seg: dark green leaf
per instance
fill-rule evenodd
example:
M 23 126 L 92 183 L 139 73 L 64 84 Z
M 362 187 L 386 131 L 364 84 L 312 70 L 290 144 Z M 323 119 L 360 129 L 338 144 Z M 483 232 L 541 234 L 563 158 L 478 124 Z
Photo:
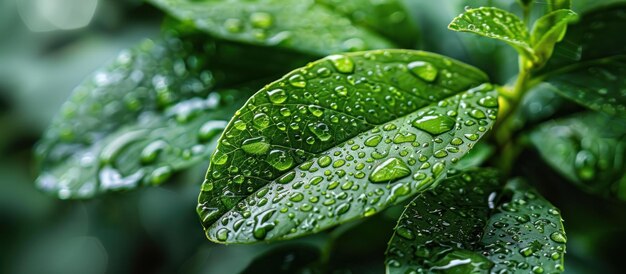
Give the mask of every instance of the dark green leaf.
M 501 9 L 493 7 L 482 7 L 475 9 L 470 9 L 459 15 L 449 24 L 448 28 L 455 31 L 465 32 L 469 32 L 490 38 L 500 40 L 507 43 L 517 50 L 520 54 L 525 56 L 530 60 L 535 60 L 533 50 L 530 44 L 530 36 L 525 25 L 516 15 Z
M 493 125 L 497 109 L 496 93 L 483 73 L 469 66 L 439 55 L 419 51 L 388 50 L 329 56 L 290 73 L 260 90 L 234 116 L 224 133 L 213 157 L 199 199 L 198 211 L 210 240 L 221 242 L 238 243 L 291 238 L 308 234 L 354 219 L 370 216 L 427 188 L 445 175 L 445 170 L 454 165 Z
M 537 79 L 546 81 L 556 87 L 559 94 L 591 109 L 605 112 L 611 115 L 626 117 L 626 69 L 626 37 L 615 33 L 621 33 L 626 27 L 626 5 L 622 4 L 603 8 L 583 15 L 578 23 L 570 26 L 564 39 L 555 49 L 553 57 L 538 75 Z
M 105 191 L 132 188 L 139 185 L 158 184 L 167 179 L 172 172 L 186 168 L 207 158 L 213 150 L 211 141 L 221 133 L 229 118 L 251 92 L 220 89 L 220 85 L 240 80 L 247 73 L 241 69 L 237 74 L 212 69 L 212 63 L 217 51 L 214 43 L 190 39 L 186 40 L 171 37 L 156 41 L 146 40 L 135 48 L 123 51 L 114 62 L 96 72 L 76 88 L 72 96 L 63 106 L 60 114 L 56 117 L 37 148 L 37 152 L 42 165 L 42 172 L 36 183 L 39 187 L 62 198 L 86 198 Z
M 318 248 L 308 245 L 301 245 L 288 245 L 279 247 L 269 251 L 254 259 L 254 261 L 239 274 L 261 274 L 265 273 L 270 274 L 305 274 L 322 273 L 315 267 L 321 257 Z
M 349 17 L 355 23 L 370 28 L 396 42 L 403 47 L 415 47 L 419 36 L 418 31 L 407 12 L 401 0 L 384 0 L 380 1 L 362 0 L 354 0 L 350 1 L 340 0 L 317 0 L 317 2 L 330 6 L 334 10 Z
M 562 9 L 571 9 L 572 4 L 571 1 L 572 0 L 547 0 L 548 4 L 548 10 L 550 11 L 554 11 Z
M 484 142 L 480 142 L 471 150 L 455 165 L 455 169 L 462 170 L 471 168 L 478 167 L 484 163 L 490 156 L 492 156 L 495 150 L 494 146 Z
M 539 59 L 536 63 L 543 64 L 551 57 L 554 47 L 554 45 L 562 40 L 566 32 L 568 24 L 578 19 L 578 15 L 571 10 L 565 9 L 557 10 L 540 17 L 535 23 L 531 32 L 530 41 L 534 51 L 534 53 Z
M 408 206 L 399 221 L 389 245 L 386 262 L 388 273 L 432 272 L 459 273 L 520 273 L 524 272 L 545 273 L 558 273 L 563 271 L 563 260 L 566 239 L 558 210 L 536 192 L 520 181 L 514 181 L 508 184 L 502 193 L 497 173 L 492 170 L 478 170 L 459 174 L 443 181 L 437 188 L 419 195 Z
M 379 35 L 365 28 L 357 26 L 344 16 L 312 0 L 268 0 L 202 1 L 180 0 L 149 0 L 155 5 L 182 21 L 189 21 L 199 29 L 208 33 L 214 37 L 226 40 L 265 46 L 274 46 L 314 55 L 326 55 L 338 52 L 394 47 L 391 43 Z
M 600 113 L 584 113 L 567 118 L 545 123 L 532 133 L 531 140 L 542 156 L 549 164 L 565 177 L 579 185 L 584 189 L 594 193 L 626 200 L 626 174 L 624 169 L 626 156 L 626 122 L 620 119 L 608 117 Z

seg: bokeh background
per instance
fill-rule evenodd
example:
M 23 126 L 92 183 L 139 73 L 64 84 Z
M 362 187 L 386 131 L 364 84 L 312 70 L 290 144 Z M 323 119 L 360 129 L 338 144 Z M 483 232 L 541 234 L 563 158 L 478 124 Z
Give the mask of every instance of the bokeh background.
M 62 201 L 38 191 L 33 184 L 38 172 L 33 157 L 33 147 L 73 88 L 93 71 L 115 57 L 123 49 L 134 45 L 146 38 L 157 38 L 164 14 L 139 0 L 0 0 L 0 273 L 239 273 L 253 264 L 256 273 L 275 273 L 274 266 L 315 255 L 315 248 L 324 247 L 334 236 L 324 233 L 293 241 L 268 245 L 228 246 L 216 245 L 206 240 L 195 212 L 197 195 L 208 161 L 178 175 L 162 186 L 111 194 L 88 201 Z M 623 273 L 623 255 L 626 244 L 626 204 L 608 201 L 581 192 L 545 166 L 534 151 L 528 151 L 517 165 L 516 170 L 532 170 L 546 184 L 540 186 L 542 193 L 562 211 L 569 240 L 566 261 L 566 273 Z M 516 72 L 516 54 L 503 44 L 448 31 L 446 25 L 466 6 L 496 5 L 508 9 L 517 10 L 516 1 L 404 0 L 421 31 L 419 48 L 448 55 L 484 69 L 496 83 L 505 84 Z M 402 207 L 396 207 L 367 220 L 352 223 L 344 227 L 332 250 L 331 268 L 339 273 L 383 273 L 384 251 Z M 581 11 L 608 1 L 574 1 L 574 10 Z M 288 254 L 295 247 L 302 247 L 299 254 Z M 266 258 L 275 255 L 268 266 L 261 258 Z M 540 0 L 535 3 L 540 9 L 546 2 Z

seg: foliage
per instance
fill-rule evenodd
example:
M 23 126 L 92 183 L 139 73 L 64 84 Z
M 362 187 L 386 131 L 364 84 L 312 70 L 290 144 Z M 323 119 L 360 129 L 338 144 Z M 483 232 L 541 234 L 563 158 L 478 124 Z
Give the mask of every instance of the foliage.
M 518 1 L 520 10 L 493 6 L 470 8 L 450 19 L 449 30 L 477 34 L 467 39 L 490 39 L 514 48 L 504 52 L 519 59 L 519 64 L 506 64 L 519 70 L 509 83 L 493 80 L 479 67 L 419 48 L 419 41 L 430 39 L 425 28 L 417 29 L 414 11 L 402 1 L 268 0 L 152 0 L 148 1 L 167 15 L 160 36 L 123 51 L 117 58 L 85 79 L 73 92 L 35 148 L 40 170 L 37 187 L 62 199 L 85 199 L 173 180 L 177 175 L 210 161 L 203 183 L 191 186 L 200 193 L 196 209 L 208 240 L 219 244 L 266 243 L 290 240 L 286 245 L 272 246 L 239 270 L 255 274 L 260 269 L 273 273 L 317 273 L 351 271 L 332 257 L 340 253 L 342 240 L 354 228 L 377 239 L 390 236 L 384 262 L 387 273 L 501 273 L 507 272 L 563 273 L 567 238 L 561 217 L 571 213 L 561 212 L 550 202 L 555 195 L 545 190 L 558 187 L 540 173 L 556 171 L 555 176 L 612 203 L 626 200 L 626 87 L 626 45 L 620 33 L 626 26 L 626 4 L 620 3 L 574 13 L 571 1 L 548 1 L 545 10 L 535 8 L 532 1 Z M 398 224 L 384 234 L 370 220 Z M 532 170 L 528 165 L 539 165 L 542 171 Z

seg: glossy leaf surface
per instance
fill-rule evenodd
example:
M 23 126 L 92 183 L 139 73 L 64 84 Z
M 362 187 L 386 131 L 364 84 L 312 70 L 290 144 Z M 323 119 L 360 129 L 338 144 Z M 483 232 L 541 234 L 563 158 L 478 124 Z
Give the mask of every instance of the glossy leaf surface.
M 616 118 L 612 118 L 600 113 L 583 113 L 566 118 L 544 123 L 531 134 L 531 141 L 546 161 L 550 165 L 562 175 L 586 190 L 601 195 L 626 200 L 626 174 L 624 170 L 626 155 L 626 121 Z
M 474 33 L 483 36 L 503 41 L 515 48 L 520 54 L 525 56 L 532 61 L 534 58 L 533 50 L 530 44 L 530 35 L 525 25 L 516 15 L 502 9 L 491 7 L 480 7 L 482 8 L 471 9 L 467 10 L 458 16 L 449 24 L 448 28 L 455 31 Z
M 558 210 L 536 192 L 520 181 L 514 181 L 508 184 L 503 192 L 497 172 L 490 170 L 475 170 L 459 174 L 442 181 L 440 185 L 434 189 L 418 195 L 407 207 L 399 221 L 389 245 L 386 264 L 388 273 L 435 273 L 439 272 L 452 273 L 499 273 L 512 272 L 557 273 L 563 271 L 563 259 L 566 239 Z
M 626 28 L 626 4 L 617 4 L 584 14 L 579 22 L 570 26 L 563 41 L 557 45 L 552 58 L 541 72 L 537 78 L 545 81 L 556 87 L 559 94 L 593 110 L 602 111 L 611 115 L 626 117 L 626 56 L 626 37 L 614 34 Z
M 329 56 L 290 73 L 260 90 L 234 116 L 224 133 L 213 156 L 199 199 L 198 211 L 210 240 L 221 242 L 250 242 L 291 238 L 308 234 L 354 219 L 370 216 L 429 187 L 445 175 L 445 171 L 456 163 L 492 126 L 497 112 L 496 94 L 483 73 L 469 66 L 439 55 L 419 51 L 386 50 Z
M 215 48 L 211 42 L 186 40 L 171 37 L 157 41 L 146 40 L 135 48 L 123 51 L 114 62 L 96 72 L 76 88 L 70 99 L 63 106 L 61 112 L 55 119 L 37 148 L 37 153 L 40 159 L 42 171 L 36 184 L 45 191 L 57 194 L 61 198 L 88 198 L 105 191 L 127 189 L 141 185 L 162 183 L 175 171 L 183 169 L 208 158 L 213 149 L 212 139 L 218 136 L 226 125 L 227 121 L 250 91 L 226 90 L 216 90 L 221 84 L 237 81 L 246 73 L 224 75 L 224 70 L 211 70 L 211 63 Z
M 220 1 L 162 0 L 149 0 L 155 5 L 182 21 L 189 21 L 199 29 L 208 33 L 216 38 L 256 45 L 279 47 L 313 55 L 326 55 L 338 52 L 394 47 L 392 43 L 378 34 L 364 27 L 358 26 L 342 14 L 312 0 L 260 0 L 246 1 L 242 0 Z

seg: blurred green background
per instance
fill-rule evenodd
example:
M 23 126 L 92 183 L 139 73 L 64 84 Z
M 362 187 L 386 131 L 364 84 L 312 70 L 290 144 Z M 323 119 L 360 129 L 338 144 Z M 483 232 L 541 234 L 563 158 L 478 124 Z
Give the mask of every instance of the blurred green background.
M 88 201 L 62 201 L 38 191 L 33 184 L 37 171 L 31 150 L 72 89 L 93 71 L 115 57 L 122 49 L 133 46 L 145 38 L 157 38 L 163 17 L 162 12 L 138 0 L 0 0 L 0 146 L 0 273 L 239 273 L 252 263 L 262 266 L 253 273 L 276 273 L 274 267 L 315 256 L 316 248 L 327 246 L 333 237 L 338 237 L 332 247 L 331 269 L 338 273 L 383 273 L 384 251 L 402 207 L 393 208 L 373 218 L 350 224 L 330 232 L 293 241 L 268 245 L 224 246 L 213 244 L 206 240 L 195 212 L 197 195 L 208 161 L 174 177 L 170 182 L 161 186 L 108 195 Z M 623 249 L 626 244 L 626 206 L 622 203 L 607 201 L 581 192 L 544 165 L 535 151 L 527 150 L 516 167 L 516 172 L 540 174 L 542 184 L 538 186 L 544 195 L 562 211 L 569 240 L 566 261 L 566 273 L 620 273 Z M 466 6 L 494 5 L 517 11 L 516 1 L 405 0 L 421 32 L 420 48 L 448 55 L 484 69 L 496 83 L 505 84 L 516 72 L 516 56 L 514 51 L 499 43 L 449 31 L 446 24 Z M 603 1 L 574 1 L 575 11 L 582 11 Z M 277 254 L 268 267 L 254 258 L 269 253 Z M 301 253 L 280 252 L 297 248 Z M 535 1 L 540 9 L 546 1 Z

